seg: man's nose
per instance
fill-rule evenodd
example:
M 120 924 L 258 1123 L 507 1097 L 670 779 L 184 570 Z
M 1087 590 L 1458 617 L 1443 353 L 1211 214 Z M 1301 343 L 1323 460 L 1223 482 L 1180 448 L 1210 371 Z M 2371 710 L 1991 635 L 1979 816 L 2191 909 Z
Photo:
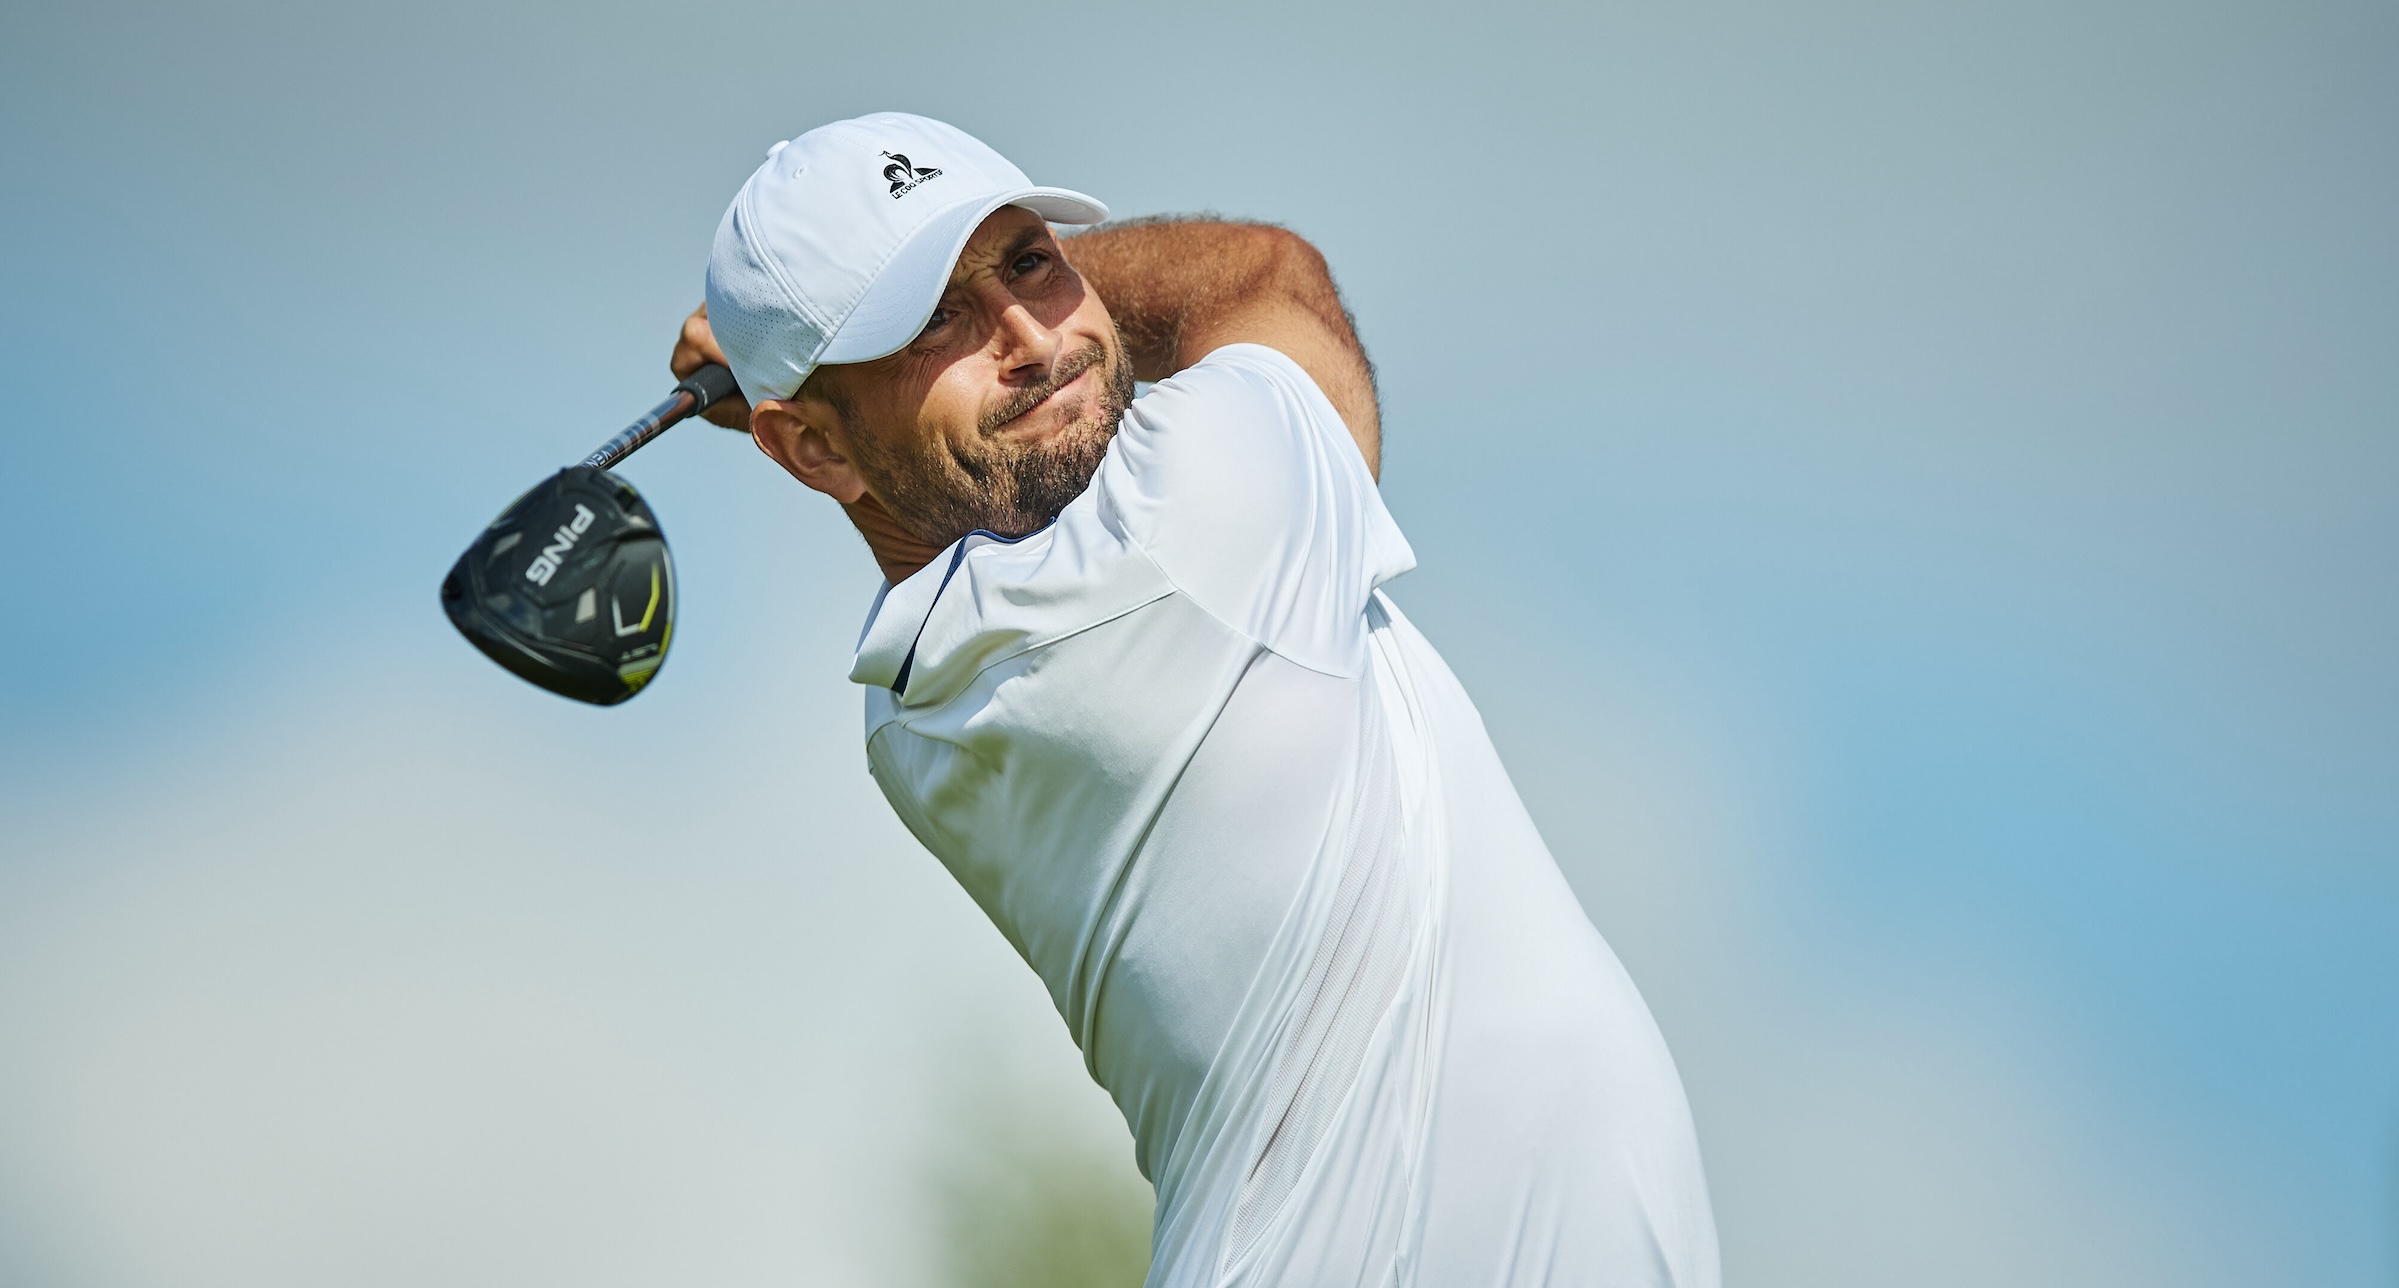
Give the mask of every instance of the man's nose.
M 1045 378 L 1058 357 L 1062 339 L 1059 332 L 1045 325 L 1022 303 L 1011 301 L 999 314 L 994 336 L 1000 362 L 1007 378 L 1030 383 Z

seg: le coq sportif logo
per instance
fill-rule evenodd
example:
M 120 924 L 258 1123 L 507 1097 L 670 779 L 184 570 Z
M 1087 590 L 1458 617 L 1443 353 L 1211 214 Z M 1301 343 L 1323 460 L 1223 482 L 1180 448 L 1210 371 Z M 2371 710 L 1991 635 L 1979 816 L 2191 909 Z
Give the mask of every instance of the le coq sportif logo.
M 889 183 L 891 198 L 898 199 L 928 179 L 939 176 L 942 172 L 937 168 L 913 166 L 907 155 L 887 152 L 883 154 L 891 162 L 883 168 L 882 176 Z

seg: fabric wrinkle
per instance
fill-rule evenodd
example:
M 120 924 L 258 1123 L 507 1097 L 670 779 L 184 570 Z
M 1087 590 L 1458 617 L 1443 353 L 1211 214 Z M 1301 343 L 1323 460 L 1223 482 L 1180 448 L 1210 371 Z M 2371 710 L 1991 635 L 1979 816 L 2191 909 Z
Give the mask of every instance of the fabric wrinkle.
M 1156 386 L 1130 409 L 1090 488 L 1049 527 L 1015 544 L 969 543 L 940 569 L 883 589 L 851 674 L 864 686 L 869 768 L 899 814 L 1040 976 L 1093 1077 L 1116 1099 L 1157 1199 L 1149 1288 L 1311 1288 L 1602 1283 L 1630 1288 L 1714 1288 L 1714 1235 L 1688 1109 L 1654 1022 L 1557 871 L 1454 674 L 1381 588 L 1415 561 L 1337 413 L 1291 359 L 1256 345 L 1230 345 Z M 907 667 L 906 697 L 885 686 Z

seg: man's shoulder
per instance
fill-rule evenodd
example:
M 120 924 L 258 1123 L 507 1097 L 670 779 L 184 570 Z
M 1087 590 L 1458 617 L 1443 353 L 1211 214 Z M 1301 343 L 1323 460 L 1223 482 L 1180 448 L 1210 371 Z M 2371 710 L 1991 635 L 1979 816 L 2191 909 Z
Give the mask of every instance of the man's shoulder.
M 1116 495 L 1137 530 L 1145 518 L 1284 510 L 1304 502 L 1307 492 L 1335 482 L 1373 487 L 1337 413 L 1309 376 L 1287 355 L 1257 343 L 1239 343 L 1217 347 L 1199 362 L 1157 383 L 1126 411 L 1115 446 L 1096 484 Z M 1342 472 L 1344 454 L 1356 464 L 1355 479 L 1329 479 L 1326 471 Z
M 1413 566 L 1413 555 L 1382 503 L 1377 485 L 1344 421 L 1309 375 L 1287 355 L 1261 344 L 1225 344 L 1135 402 L 1096 484 L 1101 507 L 1179 589 L 1236 630 L 1311 667 L 1349 673 L 1358 662 L 1348 645 L 1370 589 Z M 1330 633 L 1345 642 L 1336 659 L 1316 643 Z
M 1156 383 L 1134 406 L 1153 418 L 1180 412 L 1249 413 L 1280 411 L 1304 414 L 1322 413 L 1338 425 L 1340 419 L 1312 378 L 1291 357 L 1270 346 L 1250 341 L 1220 345 L 1193 364 Z M 1275 400 L 1291 398 L 1289 405 L 1279 405 Z

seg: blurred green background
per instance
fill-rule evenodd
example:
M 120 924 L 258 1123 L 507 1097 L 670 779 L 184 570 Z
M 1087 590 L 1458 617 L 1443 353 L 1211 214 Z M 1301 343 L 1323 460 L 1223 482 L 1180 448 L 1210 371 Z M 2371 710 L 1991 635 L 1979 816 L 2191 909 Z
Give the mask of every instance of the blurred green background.
M 831 118 L 892 107 L 942 116 L 1126 214 L 1204 210 L 1283 221 L 1325 247 L 1383 373 L 1389 499 L 1422 561 L 1392 592 L 1463 675 L 1572 884 L 1650 998 L 1691 1089 L 1733 1283 L 1751 1286 L 2399 1284 L 2399 22 L 2387 2 L 1082 7 L 116 3 L 9 7 L 0 25 L 0 372 L 14 485 L 0 514 L 16 628 L 0 689 L 0 1286 L 31 1288 L 476 1284 L 1132 1284 L 1148 1203 L 1123 1131 L 1028 971 L 882 806 L 864 772 L 847 657 L 876 579 L 853 535 L 730 433 L 680 429 L 628 465 L 675 540 L 685 605 L 674 658 L 635 704 L 577 710 L 504 676 L 450 634 L 434 595 L 449 560 L 502 503 L 654 402 L 723 203 L 772 142 Z

